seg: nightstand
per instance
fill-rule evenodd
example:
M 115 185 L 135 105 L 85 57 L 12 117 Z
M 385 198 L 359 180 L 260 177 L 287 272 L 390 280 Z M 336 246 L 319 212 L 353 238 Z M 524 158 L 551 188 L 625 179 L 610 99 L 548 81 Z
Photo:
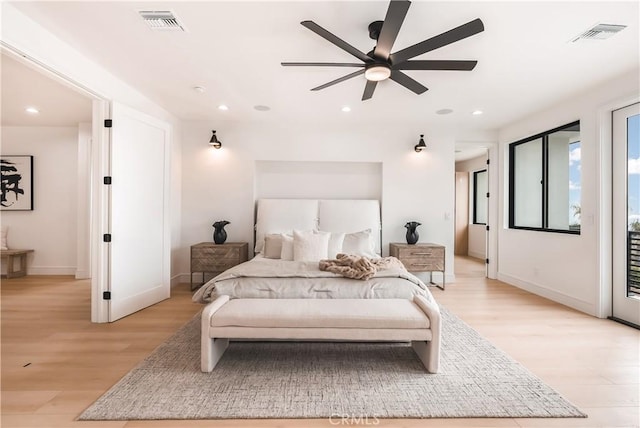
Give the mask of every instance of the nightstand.
M 418 243 L 414 245 L 399 243 L 389 243 L 389 255 L 399 259 L 404 265 L 409 272 L 430 272 L 430 283 L 435 285 L 444 290 L 445 288 L 445 246 L 431 243 Z M 442 272 L 443 276 L 441 286 L 433 282 L 432 275 L 433 271 L 438 272 Z
M 205 283 L 205 274 L 208 273 L 216 275 L 236 265 L 248 260 L 248 243 L 244 242 L 240 243 L 232 243 L 216 244 L 212 242 L 204 242 L 191 246 L 191 270 L 190 272 L 191 290 L 199 287 Z M 202 273 L 202 283 L 194 287 L 193 278 L 193 273 Z

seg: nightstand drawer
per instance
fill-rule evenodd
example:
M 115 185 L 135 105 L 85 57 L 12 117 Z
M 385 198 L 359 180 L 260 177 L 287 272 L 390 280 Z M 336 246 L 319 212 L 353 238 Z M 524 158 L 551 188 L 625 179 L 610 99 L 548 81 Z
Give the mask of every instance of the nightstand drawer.
M 240 256 L 240 248 L 236 247 L 216 246 L 212 246 L 210 247 L 200 247 L 192 249 L 192 256 L 200 258 L 214 257 L 219 258 L 233 258 L 238 259 Z
M 409 259 L 440 259 L 444 258 L 444 248 L 438 247 L 414 247 L 410 248 L 398 248 L 398 254 L 396 257 L 402 260 Z
M 418 272 L 422 271 L 426 272 L 435 271 L 444 271 L 444 257 L 441 256 L 436 258 L 427 257 L 423 258 L 419 258 L 413 257 L 400 259 L 403 264 L 408 271 L 414 272 Z
M 229 260 L 223 260 L 201 259 L 192 259 L 191 264 L 191 270 L 195 272 L 221 272 L 239 264 L 239 259 Z

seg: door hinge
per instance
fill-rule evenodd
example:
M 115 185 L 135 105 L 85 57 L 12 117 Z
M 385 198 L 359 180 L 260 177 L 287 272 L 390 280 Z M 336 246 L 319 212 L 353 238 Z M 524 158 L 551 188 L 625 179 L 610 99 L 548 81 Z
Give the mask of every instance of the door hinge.
M 103 294 L 103 300 L 111 300 L 111 292 L 109 291 L 104 291 Z
M 486 231 L 489 231 L 490 230 L 490 226 L 488 224 L 486 227 Z
M 485 263 L 488 264 L 489 264 L 489 259 L 487 259 L 489 258 L 485 259 Z
M 490 163 L 490 159 L 487 159 L 486 162 L 487 165 L 491 164 Z
M 488 198 L 490 197 L 490 193 L 488 191 L 486 194 L 487 199 Z
M 111 242 L 111 234 L 104 234 L 103 237 L 103 242 Z
M 105 119 L 104 122 L 104 127 L 107 128 L 111 128 L 112 126 L 112 119 Z
M 107 185 L 111 185 L 112 183 L 112 177 L 110 176 L 105 176 L 104 179 L 104 184 Z

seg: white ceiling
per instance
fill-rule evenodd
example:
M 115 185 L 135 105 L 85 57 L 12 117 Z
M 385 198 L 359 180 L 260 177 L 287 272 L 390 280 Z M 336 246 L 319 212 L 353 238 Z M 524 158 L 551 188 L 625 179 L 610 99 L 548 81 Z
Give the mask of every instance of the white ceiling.
M 363 75 L 315 93 L 308 90 L 348 73 L 352 69 L 281 67 L 280 61 L 316 61 L 351 62 L 355 59 L 299 24 L 303 20 L 312 20 L 366 53 L 373 47 L 366 28 L 371 21 L 384 19 L 388 3 L 363 1 L 285 2 L 260 1 L 256 2 L 34 2 L 13 2 L 18 9 L 170 111 L 184 120 L 241 120 L 314 121 L 320 123 L 349 120 L 371 126 L 411 126 L 419 133 L 436 128 L 468 132 L 493 130 L 640 66 L 639 2 L 586 1 L 556 2 L 413 2 L 392 51 L 396 51 L 477 18 L 484 22 L 485 32 L 423 55 L 419 59 L 477 59 L 479 65 L 472 72 L 420 71 L 406 72 L 431 90 L 417 96 L 390 80 L 380 83 L 372 100 L 360 102 L 365 82 Z M 138 15 L 138 10 L 172 10 L 188 31 L 184 32 L 151 31 Z M 598 22 L 628 25 L 625 30 L 606 41 L 569 41 Z M 269 112 L 257 112 L 252 107 L 259 104 L 271 107 Z M 453 108 L 452 115 L 436 115 L 435 110 Z M 204 94 L 191 90 L 196 85 L 208 88 Z M 229 112 L 216 109 L 219 103 L 229 105 Z M 485 111 L 481 116 L 470 115 L 476 108 Z M 351 113 L 340 112 L 343 105 L 351 106 Z
M 0 57 L 2 98 L 1 96 L 1 126 L 76 126 L 82 122 L 91 122 L 92 114 L 92 103 L 89 98 L 31 68 L 19 61 L 3 53 Z M 41 113 L 31 115 L 24 110 L 28 107 L 33 107 L 38 109 Z

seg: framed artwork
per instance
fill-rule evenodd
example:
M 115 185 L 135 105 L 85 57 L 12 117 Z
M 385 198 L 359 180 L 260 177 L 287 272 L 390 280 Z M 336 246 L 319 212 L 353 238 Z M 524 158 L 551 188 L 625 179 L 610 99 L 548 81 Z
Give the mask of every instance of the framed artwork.
M 24 211 L 33 210 L 33 156 L 12 155 L 0 155 L 1 188 L 0 201 L 0 210 L 5 211 Z

